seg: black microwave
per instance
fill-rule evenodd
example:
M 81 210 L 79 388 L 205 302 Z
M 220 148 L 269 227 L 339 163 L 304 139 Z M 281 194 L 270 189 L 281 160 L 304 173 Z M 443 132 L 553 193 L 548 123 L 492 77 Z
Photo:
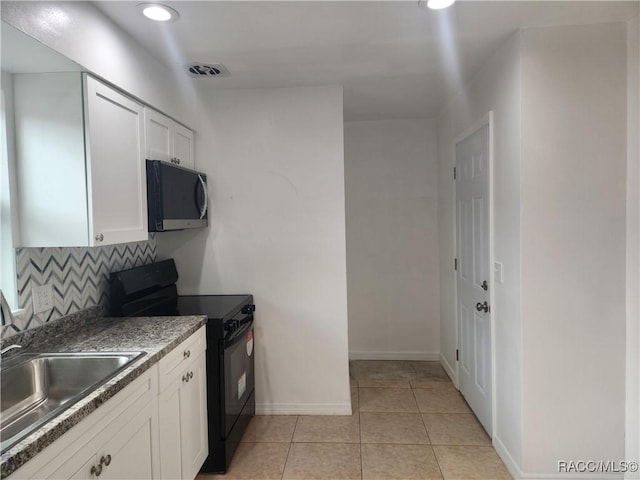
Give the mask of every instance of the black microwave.
M 196 171 L 158 160 L 146 160 L 148 220 L 148 232 L 158 232 L 196 228 L 208 227 L 208 200 L 206 175 Z

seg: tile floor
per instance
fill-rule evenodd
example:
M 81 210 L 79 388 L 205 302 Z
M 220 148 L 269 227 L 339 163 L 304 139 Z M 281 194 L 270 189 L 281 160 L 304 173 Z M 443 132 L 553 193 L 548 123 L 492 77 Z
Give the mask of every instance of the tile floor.
M 453 386 L 438 362 L 386 361 L 354 361 L 350 364 L 353 416 L 256 416 L 249 425 L 226 476 L 199 475 L 196 480 L 267 480 L 271 479 L 284 480 L 421 480 L 434 479 L 457 480 L 469 479 L 492 480 L 511 479 L 504 465 L 491 446 L 491 442 L 462 397 Z

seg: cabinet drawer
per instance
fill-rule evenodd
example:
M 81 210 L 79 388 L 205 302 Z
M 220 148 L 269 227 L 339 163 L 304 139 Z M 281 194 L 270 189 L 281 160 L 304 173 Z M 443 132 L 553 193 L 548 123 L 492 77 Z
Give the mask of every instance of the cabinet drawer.
M 159 391 L 161 392 L 167 388 L 171 383 L 176 375 L 181 375 L 183 369 L 196 359 L 200 354 L 206 350 L 206 333 L 204 326 L 179 345 L 167 355 L 159 361 Z

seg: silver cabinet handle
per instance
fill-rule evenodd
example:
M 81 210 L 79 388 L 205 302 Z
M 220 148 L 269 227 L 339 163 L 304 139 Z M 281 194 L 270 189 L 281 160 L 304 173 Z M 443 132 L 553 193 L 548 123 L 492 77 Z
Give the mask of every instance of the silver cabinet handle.
M 111 462 L 111 455 L 109 454 L 105 456 L 102 456 L 100 462 L 101 466 L 103 463 L 105 466 L 109 466 Z
M 181 162 L 180 158 L 176 157 L 176 162 L 179 166 Z
M 95 235 L 95 239 L 100 242 L 102 242 L 104 239 L 104 235 L 102 233 Z
M 189 378 L 192 379 L 193 377 L 193 372 L 191 372 L 193 371 L 189 372 Z
M 189 377 L 188 373 L 184 375 L 183 374 L 182 381 L 186 383 L 188 382 L 190 377 Z
M 204 200 L 203 204 L 200 209 L 200 215 L 199 219 L 203 219 L 207 212 L 208 204 L 208 195 L 206 182 L 204 180 L 201 175 L 198 174 L 198 178 L 200 182 L 204 192 Z
M 190 356 L 190 352 L 191 354 L 190 350 L 187 350 L 183 352 L 183 358 L 189 358 Z
M 90 471 L 90 474 L 94 475 L 97 477 L 99 477 L 101 475 L 102 471 L 102 465 L 98 465 L 97 467 L 93 465 Z

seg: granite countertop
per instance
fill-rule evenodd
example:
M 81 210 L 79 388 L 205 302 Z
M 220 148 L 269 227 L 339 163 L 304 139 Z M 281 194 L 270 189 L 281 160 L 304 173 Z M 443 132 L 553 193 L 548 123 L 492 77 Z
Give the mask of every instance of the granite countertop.
M 0 478 L 4 479 L 28 461 L 105 402 L 133 381 L 206 323 L 206 316 L 180 316 L 178 317 L 95 318 L 82 318 L 40 327 L 22 338 L 18 336 L 7 339 L 3 344 L 17 343 L 26 346 L 18 353 L 29 352 L 69 352 L 143 351 L 147 354 L 134 361 L 116 376 L 67 409 L 60 415 L 37 430 L 1 455 L 0 460 Z

